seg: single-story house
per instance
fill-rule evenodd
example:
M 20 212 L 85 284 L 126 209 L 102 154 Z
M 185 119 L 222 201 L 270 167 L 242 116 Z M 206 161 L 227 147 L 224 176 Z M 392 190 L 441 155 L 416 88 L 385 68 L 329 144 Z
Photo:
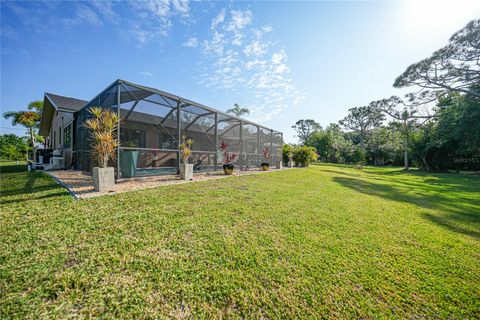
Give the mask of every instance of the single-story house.
M 120 120 L 117 132 L 118 145 L 116 158 L 111 165 L 115 167 L 117 178 L 121 178 L 176 173 L 179 165 L 179 146 L 184 136 L 193 140 L 191 161 L 195 171 L 217 170 L 222 163 L 222 155 L 219 149 L 220 144 L 227 143 L 229 151 L 237 154 L 234 165 L 245 169 L 258 166 L 263 162 L 275 163 L 282 160 L 283 134 L 251 121 L 237 117 L 170 93 L 122 80 L 117 80 L 89 101 L 45 93 L 39 134 L 46 138 L 46 149 L 62 150 L 65 167 L 89 172 L 95 164 L 91 161 L 89 131 L 82 125 L 90 116 L 89 107 L 98 106 L 118 113 Z

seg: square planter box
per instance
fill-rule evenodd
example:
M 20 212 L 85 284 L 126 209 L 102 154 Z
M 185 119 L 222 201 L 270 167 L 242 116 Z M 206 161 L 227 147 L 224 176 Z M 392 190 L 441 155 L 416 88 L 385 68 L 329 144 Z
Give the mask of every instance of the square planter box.
M 193 164 L 180 164 L 180 178 L 183 180 L 193 180 Z
M 114 187 L 115 182 L 114 177 L 114 169 L 113 167 L 109 167 L 105 168 L 94 167 L 93 170 L 93 176 L 94 188 L 96 191 L 103 192 L 112 191 Z

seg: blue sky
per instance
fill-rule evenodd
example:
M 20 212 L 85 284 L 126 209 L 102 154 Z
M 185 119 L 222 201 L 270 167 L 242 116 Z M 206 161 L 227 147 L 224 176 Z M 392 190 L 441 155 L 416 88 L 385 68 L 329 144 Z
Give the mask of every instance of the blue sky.
M 408 65 L 426 57 L 446 43 L 451 34 L 461 28 L 470 20 L 480 16 L 480 1 L 406 1 L 384 2 L 293 2 L 217 2 L 153 1 L 100 1 L 64 2 L 1 2 L 1 112 L 23 109 L 30 100 L 42 99 L 45 91 L 88 100 L 117 78 L 158 88 L 222 110 L 230 108 L 235 102 L 252 110 L 250 119 L 284 132 L 286 142 L 296 142 L 291 127 L 300 118 L 313 118 L 324 126 L 344 118 L 349 108 L 364 105 L 373 100 L 407 92 L 392 88 L 393 81 Z M 21 128 L 12 129 L 10 123 L 2 118 L 0 132 L 23 133 Z

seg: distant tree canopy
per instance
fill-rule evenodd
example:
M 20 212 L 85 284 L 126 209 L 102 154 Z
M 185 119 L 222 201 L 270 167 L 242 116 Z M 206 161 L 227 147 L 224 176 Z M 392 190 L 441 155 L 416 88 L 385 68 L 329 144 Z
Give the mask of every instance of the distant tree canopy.
M 429 170 L 442 171 L 450 169 L 459 170 L 480 170 L 480 19 L 471 22 L 464 28 L 453 35 L 446 46 L 436 51 L 432 56 L 410 66 L 395 80 L 394 87 L 402 88 L 412 86 L 419 90 L 405 96 L 405 100 L 397 96 L 373 101 L 366 106 L 350 108 L 348 115 L 337 124 L 331 124 L 324 130 L 313 120 L 299 120 L 293 127 L 304 145 L 314 147 L 321 161 L 337 163 L 367 163 L 375 165 L 402 165 L 407 169 L 412 165 Z
M 357 133 L 360 140 L 360 147 L 363 148 L 365 143 L 369 136 L 370 131 L 374 128 L 379 126 L 385 119 L 385 115 L 379 110 L 370 106 L 363 106 L 349 109 L 349 115 L 342 120 L 338 121 L 345 129 L 352 130 Z
M 306 142 L 314 132 L 320 131 L 322 128 L 320 124 L 315 121 L 311 119 L 307 119 L 305 120 L 301 119 L 296 122 L 292 127 L 295 130 L 297 138 L 298 138 L 301 144 L 305 144 Z
M 14 134 L 2 134 L 0 137 L 0 159 L 5 160 L 26 160 L 26 156 L 28 148 L 26 138 L 18 136 Z

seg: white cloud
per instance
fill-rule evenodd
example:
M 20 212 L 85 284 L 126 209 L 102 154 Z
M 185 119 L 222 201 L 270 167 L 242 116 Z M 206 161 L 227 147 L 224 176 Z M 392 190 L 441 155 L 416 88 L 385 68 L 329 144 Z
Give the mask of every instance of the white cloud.
M 122 40 L 132 43 L 137 46 L 141 47 L 152 41 L 161 41 L 169 34 L 173 24 L 178 22 L 185 23 L 191 22 L 189 1 L 185 0 L 129 0 L 125 1 L 92 0 L 88 1 L 71 2 L 71 6 L 68 6 L 66 10 L 60 10 L 54 1 L 33 2 L 24 5 L 19 2 L 2 2 L 2 7 L 8 8 L 30 32 L 56 32 L 60 33 L 64 28 L 99 27 L 107 23 L 115 24 L 115 29 Z
M 258 41 L 254 41 L 245 47 L 243 51 L 247 56 L 261 56 L 266 53 L 268 45 L 257 40 Z
M 111 22 L 115 24 L 117 24 L 120 20 L 119 16 L 117 14 L 114 10 L 113 8 L 113 4 L 111 1 L 101 0 L 91 0 L 89 3 L 106 19 Z
M 260 121 L 267 120 L 282 112 L 285 108 L 297 106 L 305 97 L 305 93 L 294 85 L 293 80 L 287 77 L 289 70 L 287 63 L 287 52 L 283 49 L 275 49 L 275 42 L 264 39 L 265 35 L 273 31 L 273 27 L 268 25 L 258 28 L 253 25 L 253 15 L 251 11 L 232 10 L 227 20 L 226 12 L 223 8 L 218 15 L 212 20 L 212 27 L 211 36 L 202 42 L 202 48 L 203 58 L 201 62 L 203 70 L 200 74 L 199 83 L 215 90 L 226 90 L 242 105 L 247 106 L 251 111 L 251 118 Z
M 268 25 L 264 26 L 261 28 L 264 33 L 268 33 L 273 31 L 273 27 L 271 25 Z
M 194 37 L 190 37 L 190 39 L 189 37 L 185 43 L 183 43 L 183 46 L 187 47 L 194 48 L 198 46 L 198 38 Z
M 232 18 L 231 19 L 226 29 L 227 31 L 231 31 L 243 29 L 244 28 L 252 23 L 253 16 L 251 11 L 232 10 L 231 13 Z
M 272 57 L 272 62 L 275 64 L 280 64 L 284 61 L 285 61 L 287 56 L 284 50 L 283 49 L 279 51 L 274 53 Z
M 227 9 L 223 8 L 216 17 L 212 20 L 211 27 L 213 29 L 214 29 L 218 26 L 217 25 L 223 22 L 225 18 L 226 10 Z
M 143 75 L 143 76 L 152 78 L 156 79 L 157 77 L 152 73 L 148 71 L 144 71 L 140 73 Z
M 82 4 L 78 4 L 76 8 L 75 15 L 73 18 L 68 18 L 60 19 L 67 28 L 72 28 L 81 25 L 86 25 L 94 27 L 98 27 L 104 24 L 103 23 L 94 10 L 87 6 Z
M 145 1 L 132 1 L 128 2 L 132 10 L 132 17 L 129 21 L 129 30 L 130 34 L 125 35 L 125 38 L 130 41 L 136 41 L 138 46 L 142 46 L 151 41 L 160 40 L 168 35 L 171 28 L 176 17 L 180 19 L 180 21 L 186 21 L 190 16 L 190 9 L 188 1 L 184 0 L 149 0 Z

